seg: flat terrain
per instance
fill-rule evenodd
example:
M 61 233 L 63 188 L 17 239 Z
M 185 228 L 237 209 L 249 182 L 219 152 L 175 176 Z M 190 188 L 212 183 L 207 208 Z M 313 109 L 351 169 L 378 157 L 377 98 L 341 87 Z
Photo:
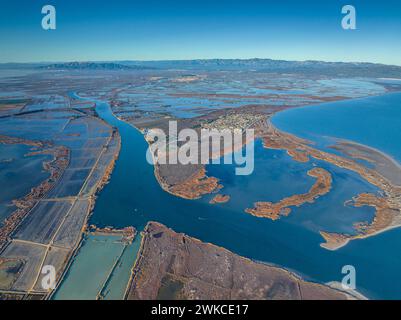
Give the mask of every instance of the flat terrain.
M 191 128 L 199 132 L 202 128 L 219 129 L 255 129 L 257 137 L 264 137 L 267 147 L 285 150 L 295 160 L 305 162 L 313 158 L 349 166 L 350 162 L 317 152 L 293 137 L 287 137 L 278 132 L 268 132 L 266 121 L 272 114 L 287 108 L 381 94 L 400 89 L 400 85 L 386 85 L 378 81 L 355 81 L 351 79 L 335 79 L 319 72 L 307 75 L 300 72 L 288 74 L 249 70 L 214 71 L 210 69 L 191 72 L 175 70 L 71 70 L 60 72 L 42 70 L 25 76 L 0 79 L 0 135 L 6 144 L 23 144 L 38 148 L 30 150 L 53 158 L 43 164 L 43 170 L 49 173 L 49 177 L 24 197 L 14 199 L 17 210 L 8 216 L 7 228 L 0 228 L 0 299 L 46 298 L 51 293 L 41 287 L 41 268 L 48 264 L 55 265 L 59 284 L 78 249 L 98 192 L 109 178 L 120 150 L 121 142 L 119 132 L 98 117 L 95 110 L 95 99 L 109 102 L 115 115 L 139 129 L 146 139 L 146 130 L 156 127 L 167 131 L 169 120 L 178 120 L 178 129 Z M 128 297 L 134 299 L 154 298 L 165 299 L 175 298 L 272 299 L 307 299 L 316 298 L 339 299 L 348 298 L 345 294 L 325 286 L 303 281 L 285 270 L 253 262 L 223 249 L 174 232 L 156 223 L 150 223 L 145 231 L 142 247 Z M 156 165 L 155 174 L 163 189 L 181 198 L 194 199 L 218 191 L 222 186 L 217 178 L 208 176 L 204 165 L 178 165 Z M 399 224 L 393 216 L 400 213 L 392 210 L 395 200 L 391 203 L 367 194 L 355 199 L 355 206 L 373 205 L 379 214 L 374 226 L 359 224 L 360 235 L 369 235 Z M 342 144 L 341 151 L 370 163 L 384 178 L 383 183 L 392 182 L 399 186 L 400 180 L 398 165 L 382 155 L 363 148 Z M 323 193 L 313 189 L 308 193 L 288 198 L 277 206 L 276 214 L 285 213 L 285 209 L 313 200 Z M 233 200 L 228 193 L 215 196 L 215 208 L 226 201 L 228 206 Z M 326 239 L 345 243 L 350 239 L 343 235 L 325 234 Z M 373 170 L 364 171 L 361 165 L 356 167 L 356 172 L 368 175 L 373 182 L 378 177 Z M 400 191 L 389 184 L 387 190 L 390 196 Z M 316 189 L 329 190 L 327 183 L 316 185 Z M 4 157 L 2 164 L 12 163 L 12 157 Z
M 0 134 L 10 135 L 6 143 L 22 143 L 30 145 L 38 145 L 46 151 L 46 147 L 66 152 L 64 167 L 54 165 L 47 170 L 55 171 L 38 192 L 34 192 L 17 201 L 18 209 L 8 218 L 13 224 L 7 223 L 1 231 L 5 238 L 0 256 L 0 264 L 5 266 L 15 263 L 14 267 L 3 268 L 0 278 L 0 289 L 10 294 L 17 293 L 41 296 L 49 292 L 41 287 L 41 270 L 44 265 L 53 265 L 56 270 L 56 282 L 60 281 L 69 261 L 80 242 L 87 219 L 93 205 L 95 193 L 106 183 L 120 149 L 120 135 L 107 124 L 98 118 L 93 116 L 90 110 L 94 105 L 82 106 L 87 112 L 73 108 L 75 102 L 68 97 L 51 97 L 30 101 L 23 109 L 35 112 L 21 113 L 21 109 L 0 119 Z M 51 153 L 56 157 L 61 151 Z
M 234 254 L 228 250 L 212 245 L 173 231 L 158 223 L 150 222 L 143 233 L 143 242 L 139 257 L 134 270 L 134 276 L 128 294 L 127 299 L 285 299 L 297 300 L 306 299 L 348 299 L 352 296 L 323 285 L 304 281 L 284 269 L 254 262 Z

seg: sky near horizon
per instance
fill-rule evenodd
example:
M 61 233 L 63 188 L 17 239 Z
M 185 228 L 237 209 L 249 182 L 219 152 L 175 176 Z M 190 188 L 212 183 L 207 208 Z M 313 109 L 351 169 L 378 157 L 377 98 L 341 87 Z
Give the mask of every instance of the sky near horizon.
M 211 0 L 194 1 L 170 0 L 159 1 L 117 0 L 110 1 L 90 0 L 81 1 L 75 0 L 21 0 L 9 1 L 3 0 L 0 4 L 0 62 L 88 61 L 197 59 L 218 58 L 265 58 L 293 60 L 362 61 L 401 65 L 401 0 L 304 0 L 249 0 L 245 1 Z M 56 7 L 56 30 L 43 30 L 41 26 L 42 17 L 41 8 L 48 3 Z M 357 30 L 344 30 L 341 26 L 342 15 L 341 10 L 345 4 L 355 5 Z

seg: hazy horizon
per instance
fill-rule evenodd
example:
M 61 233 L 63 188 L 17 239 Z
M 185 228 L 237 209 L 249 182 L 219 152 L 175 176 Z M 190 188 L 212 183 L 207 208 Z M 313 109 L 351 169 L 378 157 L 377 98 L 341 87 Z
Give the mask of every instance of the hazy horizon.
M 159 62 L 172 61 L 170 62 L 179 61 L 202 61 L 225 60 L 241 60 L 245 61 L 254 60 L 269 60 L 276 61 L 299 62 L 313 62 L 336 63 L 365 64 L 380 64 L 390 66 L 394 66 L 401 67 L 401 64 L 389 64 L 377 62 L 363 61 L 340 61 L 316 60 L 312 59 L 298 60 L 292 60 L 255 57 L 249 58 L 222 58 L 216 57 L 214 58 L 204 58 L 182 59 L 158 59 L 150 60 L 132 59 L 110 60 L 64 60 L 42 61 L 24 61 L 18 62 L 16 61 L 0 62 L 0 65 L 13 64 L 44 64 L 73 63 L 75 62 L 80 63 L 84 63 L 88 62 L 93 63 L 113 63 L 136 62 Z

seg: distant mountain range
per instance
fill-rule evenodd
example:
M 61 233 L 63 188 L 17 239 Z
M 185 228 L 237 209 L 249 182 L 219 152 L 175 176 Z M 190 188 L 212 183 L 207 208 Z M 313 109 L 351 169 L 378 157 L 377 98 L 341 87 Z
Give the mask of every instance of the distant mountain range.
M 293 61 L 253 58 L 255 59 L 210 59 L 188 60 L 154 61 L 120 61 L 119 63 L 126 65 L 134 64 L 138 66 L 143 66 L 154 67 L 164 69 L 204 70 L 250 70 L 283 73 L 299 73 L 309 75 L 314 74 L 341 77 L 341 76 L 368 77 L 394 77 L 401 78 L 401 66 L 397 66 L 362 62 L 353 63 L 349 62 L 333 62 L 315 61 L 311 60 L 307 61 Z
M 109 62 L 70 62 L 66 63 L 59 63 L 41 66 L 38 68 L 49 70 L 139 70 L 154 69 L 154 68 L 146 66 L 126 65 L 117 63 Z
M 46 63 L 28 64 L 17 64 L 13 63 L 5 64 L 0 64 L 0 69 L 11 68 L 19 69 L 22 68 L 38 68 L 44 70 L 114 70 L 118 71 L 123 70 L 138 70 L 167 69 L 218 71 L 220 70 L 253 71 L 277 73 L 302 74 L 312 76 L 347 77 L 370 77 L 377 78 L 381 77 L 394 78 L 401 78 L 401 66 L 379 64 L 360 62 L 355 63 L 345 62 L 303 61 L 292 61 L 254 58 L 255 59 L 208 59 L 186 60 L 142 61 L 112 61 L 90 62 L 74 62 L 47 64 Z

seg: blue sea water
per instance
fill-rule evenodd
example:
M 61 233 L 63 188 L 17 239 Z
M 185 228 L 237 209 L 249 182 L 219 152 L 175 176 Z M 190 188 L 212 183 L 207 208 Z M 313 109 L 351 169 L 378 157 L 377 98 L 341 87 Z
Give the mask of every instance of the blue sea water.
M 268 219 L 257 218 L 245 213 L 243 209 L 255 200 L 272 201 L 296 192 L 304 192 L 312 185 L 313 180 L 305 174 L 310 164 L 296 164 L 285 153 L 263 149 L 260 144 L 256 144 L 255 174 L 237 180 L 233 175 L 233 167 L 222 165 L 217 167 L 209 166 L 207 172 L 220 178 L 225 188 L 223 192 L 232 195 L 232 200 L 226 204 L 212 205 L 208 204 L 209 196 L 199 200 L 187 200 L 176 197 L 163 191 L 155 179 L 153 167 L 146 162 L 145 156 L 147 145 L 141 133 L 128 124 L 114 117 L 108 105 L 104 103 L 98 103 L 97 110 L 101 117 L 119 129 L 122 139 L 122 149 L 110 182 L 99 194 L 90 223 L 100 226 L 112 225 L 116 227 L 134 226 L 140 230 L 150 221 L 158 221 L 177 231 L 226 248 L 242 256 L 279 265 L 297 272 L 305 277 L 319 282 L 340 281 L 343 276 L 341 272 L 342 266 L 350 264 L 355 266 L 357 273 L 357 289 L 371 298 L 384 298 L 388 299 L 401 298 L 401 275 L 399 271 L 401 267 L 401 229 L 396 229 L 365 240 L 357 240 L 336 251 L 329 251 L 320 247 L 322 239 L 317 230 L 323 227 L 344 230 L 356 219 L 371 219 L 373 212 L 368 208 L 345 208 L 342 202 L 363 190 L 375 192 L 374 188 L 352 173 L 323 163 L 317 163 L 333 173 L 333 191 L 327 195 L 320 198 L 314 203 L 295 208 L 290 216 L 274 222 Z M 391 109 L 390 105 L 401 101 L 400 95 L 371 98 L 373 104 Z M 345 134 L 348 129 L 340 129 L 344 138 L 353 139 Z M 357 126 L 359 117 L 354 117 L 353 126 Z M 337 136 L 333 126 L 331 135 Z M 360 106 L 371 106 L 368 101 Z
M 321 142 L 323 137 L 331 137 L 350 140 L 373 147 L 391 156 L 401 163 L 401 93 L 394 93 L 375 97 L 363 98 L 303 107 L 286 110 L 275 115 L 272 120 L 273 124 L 282 130 L 317 142 Z

